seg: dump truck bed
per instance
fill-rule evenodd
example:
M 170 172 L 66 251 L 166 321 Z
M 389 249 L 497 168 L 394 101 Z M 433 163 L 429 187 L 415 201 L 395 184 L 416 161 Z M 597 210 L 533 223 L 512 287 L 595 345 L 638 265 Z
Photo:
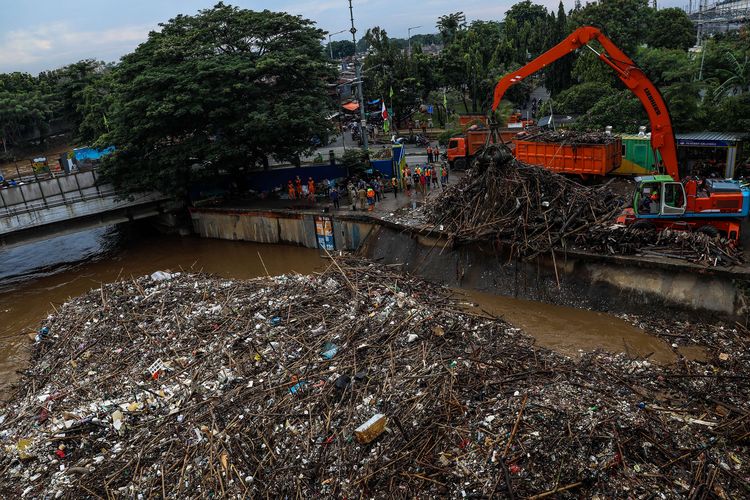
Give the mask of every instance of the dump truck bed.
M 517 159 L 526 163 L 540 166 L 559 173 L 572 174 L 587 176 L 604 176 L 621 165 L 622 158 L 621 147 L 621 139 L 608 144 L 570 144 L 514 140 L 514 154 Z

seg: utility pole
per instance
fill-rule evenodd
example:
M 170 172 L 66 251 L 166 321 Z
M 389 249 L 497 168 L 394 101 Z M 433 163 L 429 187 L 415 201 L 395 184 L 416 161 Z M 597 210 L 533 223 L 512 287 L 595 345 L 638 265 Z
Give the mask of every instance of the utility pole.
M 412 27 L 409 27 L 407 31 L 408 35 L 408 55 L 410 59 L 411 57 L 411 36 L 410 34 L 411 30 L 421 28 L 421 26 L 416 26 Z
M 356 29 L 354 25 L 353 14 L 352 0 L 348 0 L 350 13 L 351 27 L 350 31 L 352 35 L 352 39 L 354 44 L 354 53 L 355 75 L 357 83 L 359 101 L 360 115 L 361 120 L 360 125 L 360 133 L 363 143 L 363 148 L 365 152 L 369 152 L 368 143 L 368 134 L 366 116 L 365 112 L 361 71 L 360 65 L 357 59 L 356 46 Z
M 330 59 L 333 60 L 333 54 L 331 38 L 336 35 L 346 32 L 347 31 L 346 29 L 334 33 L 328 34 L 329 43 L 330 55 Z

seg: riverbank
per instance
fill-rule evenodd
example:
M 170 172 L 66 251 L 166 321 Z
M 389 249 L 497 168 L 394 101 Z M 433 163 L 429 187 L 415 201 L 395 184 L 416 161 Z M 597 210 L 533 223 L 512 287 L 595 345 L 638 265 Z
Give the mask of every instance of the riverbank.
M 642 359 L 598 352 L 569 358 L 535 345 L 533 339 L 502 321 L 462 312 L 448 290 L 398 272 L 391 266 L 373 265 L 361 260 L 338 260 L 320 274 L 239 281 L 192 275 L 143 277 L 106 285 L 64 305 L 44 323 L 51 332 L 39 345 L 18 397 L 0 417 L 0 432 L 9 451 L 3 458 L 3 495 L 160 495 L 179 497 L 250 495 L 355 496 L 564 495 L 603 496 L 660 494 L 684 497 L 710 491 L 719 496 L 744 496 L 750 458 L 746 446 L 749 388 L 746 375 L 749 361 L 746 337 L 726 330 L 723 355 L 701 362 L 685 359 L 663 368 Z

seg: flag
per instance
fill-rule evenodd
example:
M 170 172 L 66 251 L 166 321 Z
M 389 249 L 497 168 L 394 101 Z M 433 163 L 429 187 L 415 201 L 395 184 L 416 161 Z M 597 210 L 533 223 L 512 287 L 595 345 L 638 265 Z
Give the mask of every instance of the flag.
M 389 120 L 384 120 L 383 125 L 384 134 L 385 132 L 386 134 L 389 130 L 390 129 Z
M 384 100 L 382 101 L 381 112 L 381 117 L 382 115 L 383 120 L 387 120 L 389 116 L 388 113 Z
M 389 96 L 392 100 L 394 93 L 392 86 L 390 86 L 390 89 Z

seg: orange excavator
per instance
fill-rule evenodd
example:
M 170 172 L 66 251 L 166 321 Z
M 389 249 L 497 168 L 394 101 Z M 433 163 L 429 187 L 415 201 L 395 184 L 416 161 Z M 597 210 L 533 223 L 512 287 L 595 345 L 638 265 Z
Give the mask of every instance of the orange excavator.
M 670 116 L 665 102 L 659 91 L 636 64 L 596 27 L 584 26 L 571 33 L 565 40 L 519 69 L 503 77 L 495 87 L 493 99 L 492 110 L 496 110 L 508 88 L 532 74 L 573 51 L 585 47 L 596 53 L 599 59 L 613 69 L 618 77 L 640 101 L 647 112 L 651 127 L 651 143 L 656 158 L 660 158 L 660 166 L 667 174 L 637 177 L 632 209 L 628 209 L 618 220 L 622 223 L 648 227 L 696 230 L 714 236 L 720 233 L 734 241 L 739 238 L 740 219 L 747 217 L 750 204 L 750 190 L 731 180 L 686 178 L 680 181 L 676 144 Z M 605 49 L 600 53 L 587 44 L 595 40 Z

